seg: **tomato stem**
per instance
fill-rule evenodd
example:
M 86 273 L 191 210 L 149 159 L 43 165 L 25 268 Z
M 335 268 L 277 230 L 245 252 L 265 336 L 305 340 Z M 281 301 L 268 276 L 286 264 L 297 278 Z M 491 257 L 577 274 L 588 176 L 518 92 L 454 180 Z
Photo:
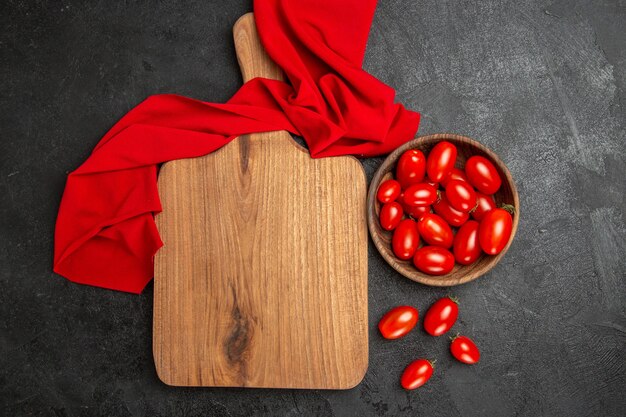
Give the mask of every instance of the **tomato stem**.
M 500 207 L 503 209 L 507 211 L 512 215 L 515 215 L 516 213 L 515 207 L 512 205 L 508 204 L 504 204 Z
M 470 214 L 474 212 L 475 212 L 479 205 L 479 204 L 478 200 L 475 205 L 468 213 Z
M 460 301 L 459 300 L 456 296 L 450 295 L 446 296 L 452 301 L 458 305 L 460 305 Z

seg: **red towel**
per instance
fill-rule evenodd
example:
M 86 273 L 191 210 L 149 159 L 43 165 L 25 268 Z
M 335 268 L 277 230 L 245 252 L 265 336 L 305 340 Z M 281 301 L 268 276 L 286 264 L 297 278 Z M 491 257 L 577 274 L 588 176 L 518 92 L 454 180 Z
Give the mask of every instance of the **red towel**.
M 54 271 L 75 282 L 139 294 L 153 276 L 153 256 L 162 244 L 152 216 L 161 210 L 156 184 L 158 164 L 175 159 L 202 156 L 218 149 L 239 135 L 256 132 L 284 130 L 303 136 L 313 158 L 351 154 L 359 156 L 369 156 L 387 153 L 414 136 L 419 123 L 419 115 L 394 102 L 395 91 L 361 69 L 365 47 L 377 0 L 255 0 L 254 5 L 255 18 L 261 40 L 270 57 L 284 70 L 289 83 L 259 78 L 249 81 L 225 104 L 209 103 L 174 95 L 151 96 L 128 113 L 100 140 L 90 157 L 68 177 L 57 220 L 55 234 Z

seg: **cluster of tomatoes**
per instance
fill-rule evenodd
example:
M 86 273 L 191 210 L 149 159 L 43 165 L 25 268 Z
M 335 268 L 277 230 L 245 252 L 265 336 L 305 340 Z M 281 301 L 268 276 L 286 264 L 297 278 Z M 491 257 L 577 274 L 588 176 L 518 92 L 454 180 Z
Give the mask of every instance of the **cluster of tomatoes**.
M 456 322 L 458 315 L 458 302 L 450 297 L 444 297 L 435 302 L 428 310 L 424 318 L 424 329 L 432 336 L 440 336 L 447 332 Z M 398 339 L 409 333 L 416 325 L 418 321 L 418 310 L 410 306 L 400 306 L 394 308 L 385 314 L 379 322 L 378 327 L 383 337 L 387 339 Z M 401 377 L 401 386 L 408 390 L 413 390 L 425 384 L 432 377 L 434 361 L 425 359 L 417 359 L 409 364 L 405 369 Z M 476 364 L 480 359 L 480 353 L 476 345 L 469 337 L 458 335 L 451 340 L 450 349 L 453 356 L 459 361 L 466 364 Z
M 501 252 L 508 243 L 512 230 L 512 206 L 497 207 L 492 195 L 499 190 L 502 181 L 495 166 L 485 157 L 476 155 L 466 160 L 464 171 L 455 167 L 457 152 L 455 145 L 443 140 L 433 147 L 427 158 L 420 150 L 412 149 L 402 154 L 396 168 L 396 179 L 390 179 L 381 183 L 377 192 L 377 199 L 383 204 L 379 213 L 379 219 L 382 229 L 393 231 L 392 248 L 395 256 L 402 260 L 412 259 L 416 268 L 429 275 L 445 275 L 452 270 L 456 262 L 462 265 L 468 265 L 476 261 L 482 254 L 495 255 Z M 426 243 L 420 248 L 420 237 Z M 454 234 L 453 227 L 458 229 Z

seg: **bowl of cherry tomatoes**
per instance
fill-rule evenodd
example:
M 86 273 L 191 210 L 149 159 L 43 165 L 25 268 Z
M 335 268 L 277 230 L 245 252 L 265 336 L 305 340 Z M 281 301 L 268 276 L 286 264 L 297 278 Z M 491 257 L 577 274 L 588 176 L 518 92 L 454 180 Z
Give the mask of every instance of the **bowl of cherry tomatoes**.
M 502 161 L 489 149 L 475 140 L 455 134 L 435 134 L 414 139 L 398 148 L 386 158 L 373 177 L 368 194 L 368 225 L 373 242 L 382 256 L 394 269 L 411 280 L 433 286 L 453 286 L 469 282 L 488 272 L 499 262 L 509 248 L 517 230 L 519 218 L 519 196 L 510 172 Z

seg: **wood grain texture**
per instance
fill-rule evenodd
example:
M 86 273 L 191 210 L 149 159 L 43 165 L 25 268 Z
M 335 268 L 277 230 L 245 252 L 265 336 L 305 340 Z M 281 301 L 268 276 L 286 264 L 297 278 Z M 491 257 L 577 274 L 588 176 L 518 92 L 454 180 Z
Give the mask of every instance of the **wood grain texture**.
M 443 133 L 419 137 L 399 147 L 384 160 L 371 181 L 368 196 L 368 224 L 373 241 L 381 254 L 390 265 L 404 276 L 414 281 L 433 286 L 454 286 L 472 281 L 491 270 L 505 254 L 513 241 L 518 226 L 520 214 L 520 207 L 519 196 L 513 179 L 505 164 L 488 148 L 476 141 L 461 135 Z M 511 237 L 505 248 L 498 255 L 492 256 L 484 254 L 475 262 L 470 265 L 461 265 L 457 263 L 451 272 L 443 276 L 434 276 L 423 273 L 415 268 L 411 260 L 404 261 L 399 259 L 394 255 L 391 245 L 393 232 L 382 229 L 379 220 L 380 204 L 375 195 L 381 182 L 394 177 L 397 161 L 404 152 L 410 149 L 420 149 L 427 157 L 429 151 L 439 142 L 445 140 L 452 143 L 457 147 L 456 168 L 463 168 L 467 159 L 475 154 L 485 157 L 494 163 L 502 179 L 502 187 L 493 195 L 497 205 L 508 204 L 514 206 L 513 227 Z
M 363 377 L 368 364 L 366 182 L 362 166 L 354 157 L 311 159 L 307 151 L 297 145 L 286 131 L 241 136 L 216 152 L 201 158 L 172 161 L 163 166 L 158 181 L 163 210 L 156 220 L 164 245 L 155 257 L 154 324 L 153 349 L 159 379 L 170 385 L 343 389 L 354 387 Z M 245 80 L 260 75 L 279 77 L 279 71 L 260 47 L 251 13 L 238 21 L 234 31 L 236 49 Z

